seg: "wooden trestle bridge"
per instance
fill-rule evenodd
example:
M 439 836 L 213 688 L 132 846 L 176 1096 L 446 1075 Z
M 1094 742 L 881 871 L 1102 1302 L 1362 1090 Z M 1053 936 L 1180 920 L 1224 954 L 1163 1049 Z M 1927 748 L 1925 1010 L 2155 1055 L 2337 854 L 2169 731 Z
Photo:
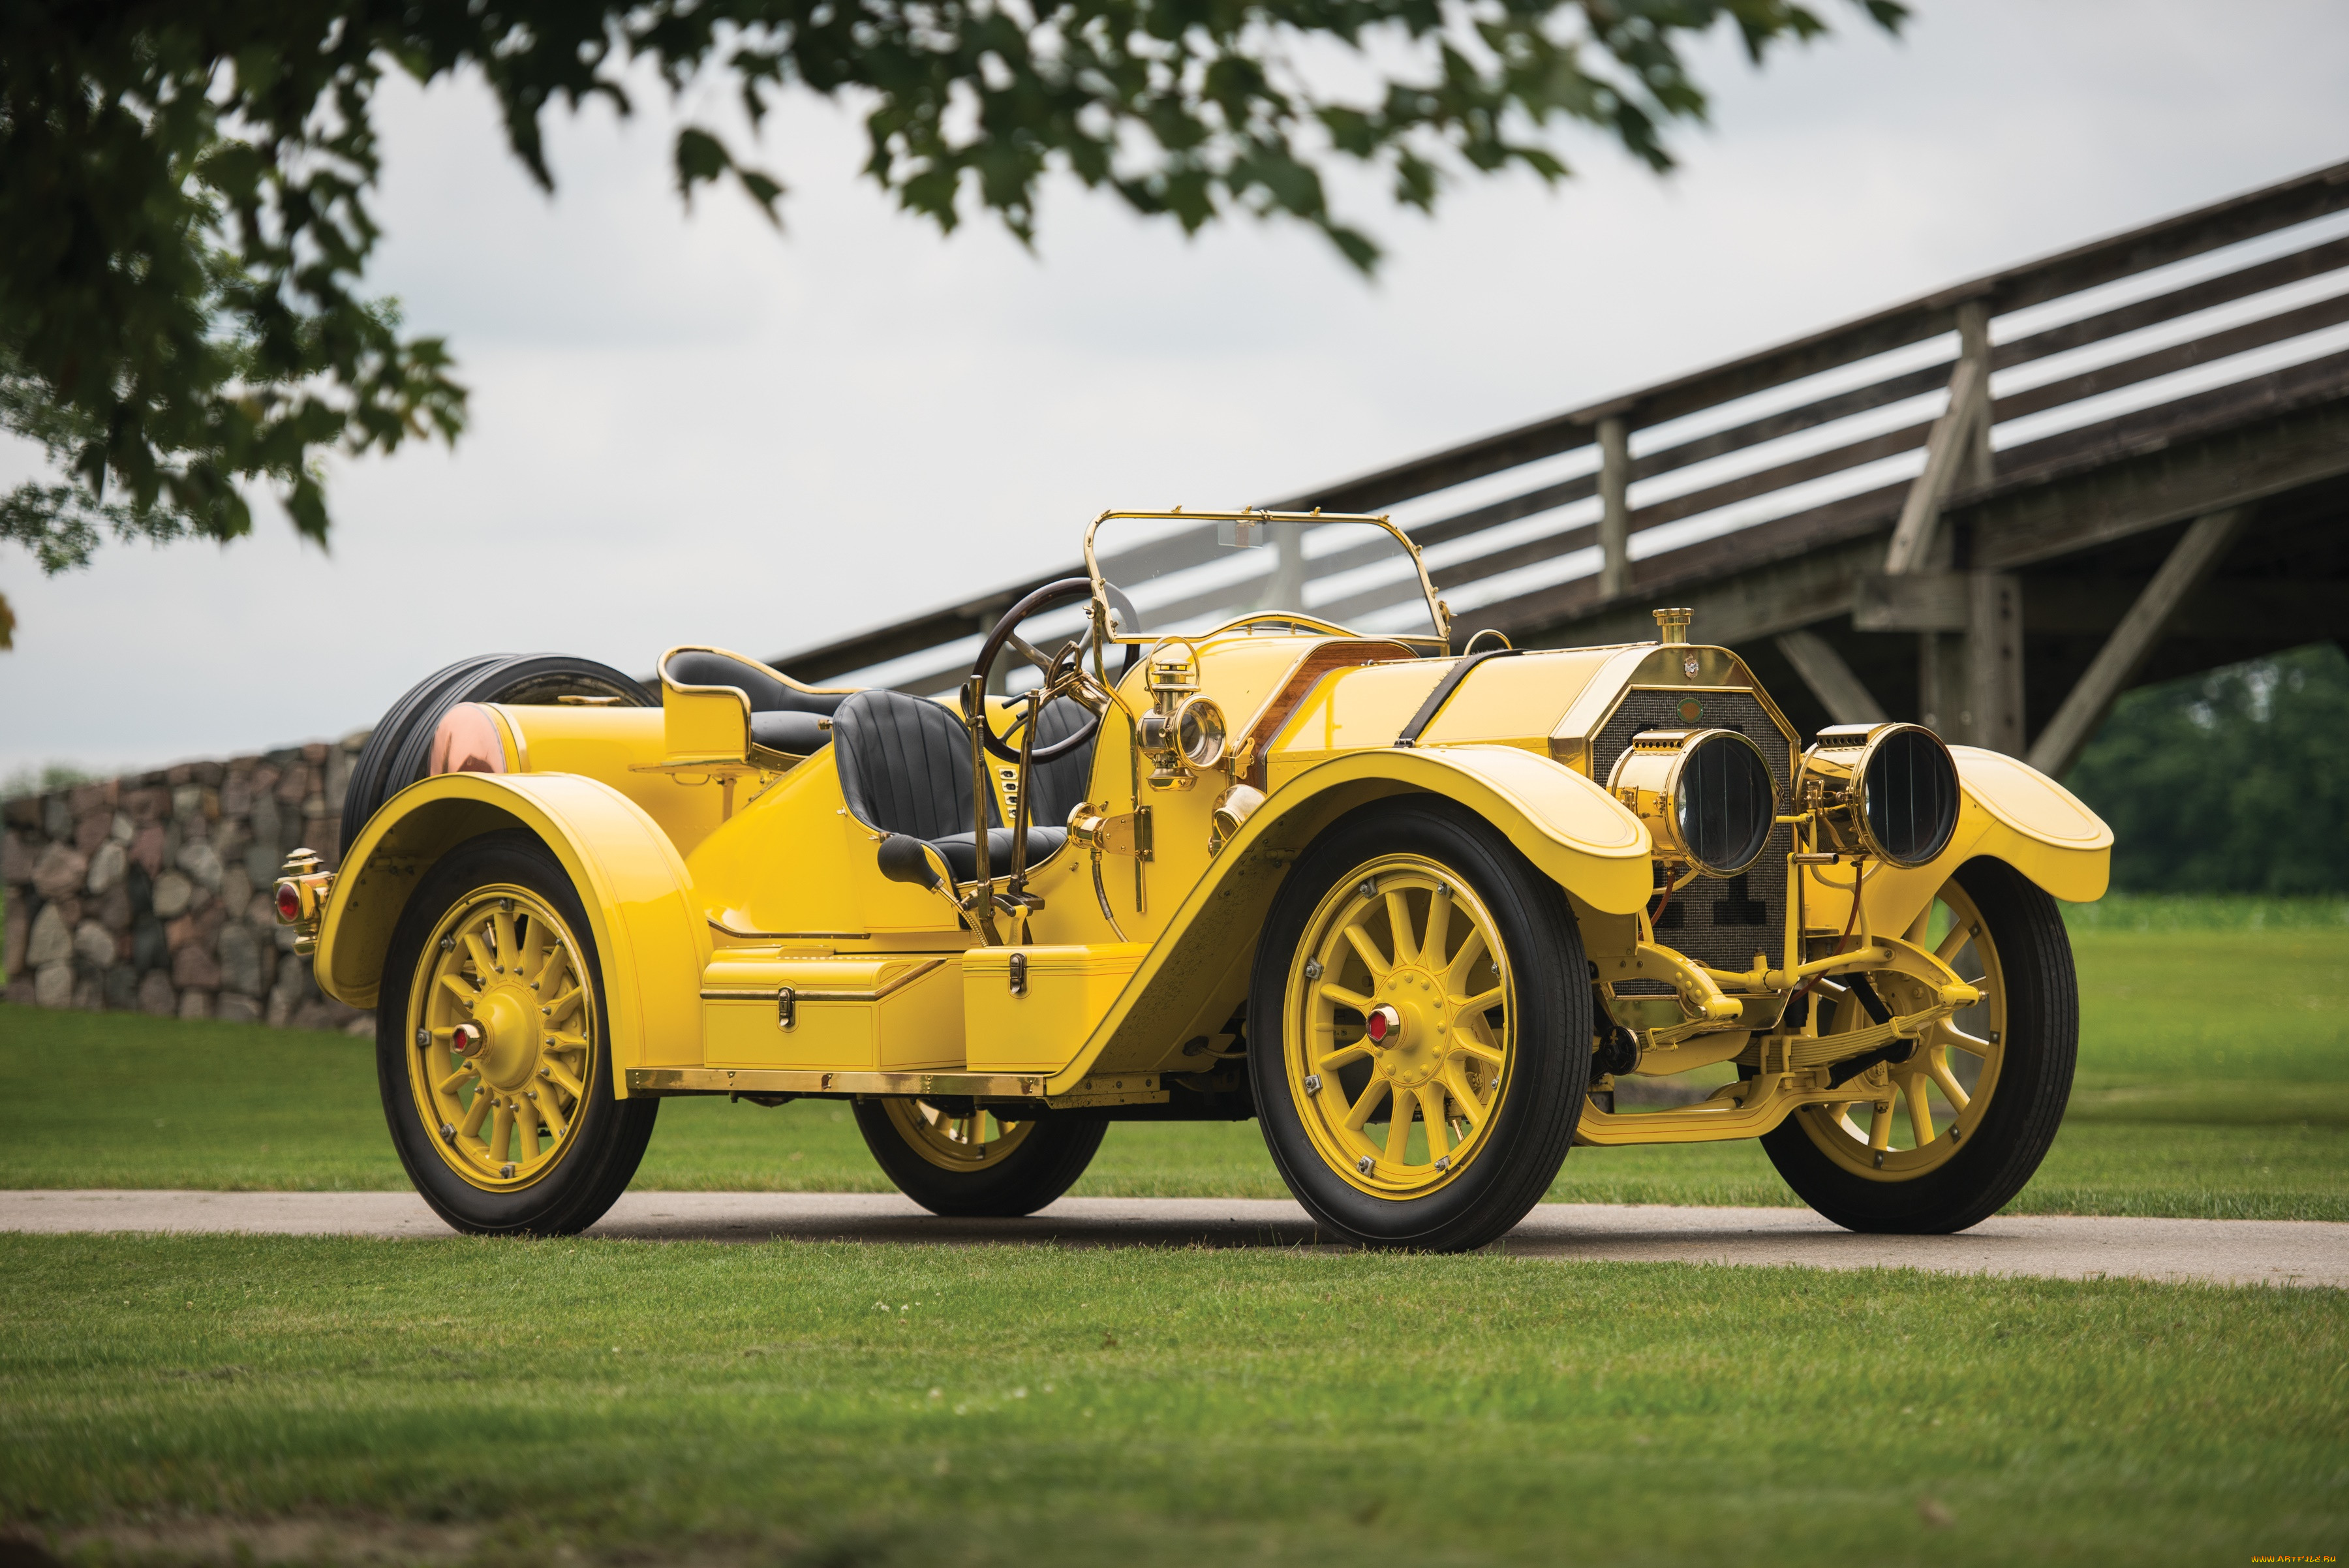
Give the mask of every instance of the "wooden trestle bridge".
M 1651 606 L 1692 606 L 1697 639 L 1737 648 L 1803 728 L 1899 716 L 2064 773 L 2124 690 L 2349 632 L 2349 161 L 1919 298 L 1739 359 L 1268 504 L 1277 509 L 1391 513 L 1422 546 L 1463 637 L 1489 626 L 1523 647 L 1619 642 L 1652 637 Z M 982 629 L 1030 587 L 1081 569 L 1072 566 L 990 595 L 773 661 L 804 680 L 859 679 L 925 692 L 950 689 Z M 1333 569 L 1329 605 L 1368 616 L 1401 592 L 1338 580 Z

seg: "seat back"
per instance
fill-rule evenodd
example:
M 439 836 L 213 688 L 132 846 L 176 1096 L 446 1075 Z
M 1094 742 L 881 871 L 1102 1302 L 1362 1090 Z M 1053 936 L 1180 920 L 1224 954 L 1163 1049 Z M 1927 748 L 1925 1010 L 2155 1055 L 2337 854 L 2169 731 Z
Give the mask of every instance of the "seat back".
M 672 653 L 664 664 L 662 673 L 672 685 L 731 687 L 742 691 L 752 712 L 792 711 L 823 715 L 834 714 L 847 694 L 807 691 L 794 685 L 766 666 L 715 649 L 688 649 Z
M 847 807 L 855 819 L 874 830 L 907 835 L 925 841 L 971 832 L 973 822 L 971 742 L 960 721 L 942 704 L 892 691 L 875 689 L 856 692 L 842 702 L 833 719 L 834 753 Z M 990 793 L 988 825 L 1002 826 Z

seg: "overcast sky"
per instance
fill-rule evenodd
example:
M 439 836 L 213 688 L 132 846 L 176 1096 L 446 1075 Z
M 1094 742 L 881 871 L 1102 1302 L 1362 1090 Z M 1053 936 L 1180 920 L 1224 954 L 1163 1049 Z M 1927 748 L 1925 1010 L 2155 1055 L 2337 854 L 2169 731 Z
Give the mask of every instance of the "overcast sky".
M 855 178 L 862 140 L 848 112 L 811 100 L 771 120 L 763 157 L 792 188 L 780 237 L 729 194 L 682 211 L 668 183 L 664 116 L 553 121 L 558 194 L 543 196 L 505 152 L 486 94 L 471 83 L 383 94 L 385 244 L 373 276 L 421 329 L 448 334 L 472 393 L 473 427 L 460 445 L 337 468 L 332 552 L 302 545 L 272 509 L 233 546 L 109 547 L 90 570 L 45 581 L 21 550 L 0 549 L 0 586 L 19 616 L 16 651 L 0 656 L 0 774 L 53 760 L 108 771 L 338 734 L 370 722 L 407 685 L 459 655 L 508 649 L 573 650 L 639 672 L 682 640 L 771 654 L 963 597 L 1074 556 L 1083 521 L 1106 505 L 1237 505 L 1296 491 L 1716 361 L 1931 288 L 2349 156 L 2349 8 L 2333 0 L 2251 5 L 1923 0 L 1905 41 L 1889 42 L 1835 6 L 1836 36 L 1754 72 L 1727 46 L 1705 52 L 1714 125 L 1680 139 L 1684 167 L 1661 181 L 1590 137 L 1568 147 L 1578 178 L 1551 192 L 1521 177 L 1456 188 L 1432 223 L 1353 200 L 1392 253 L 1379 282 L 1364 284 L 1306 230 L 1245 224 L 1193 241 L 1067 187 L 1048 201 L 1037 254 L 981 224 L 945 239 Z M 30 454 L 0 446 L 0 485 L 36 472 Z

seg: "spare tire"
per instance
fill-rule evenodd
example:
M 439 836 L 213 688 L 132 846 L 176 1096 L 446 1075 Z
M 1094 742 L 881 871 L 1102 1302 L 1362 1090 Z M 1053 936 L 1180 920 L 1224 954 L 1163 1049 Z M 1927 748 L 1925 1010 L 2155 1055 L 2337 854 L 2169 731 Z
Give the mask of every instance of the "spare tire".
M 354 764 L 342 813 L 337 855 L 350 846 L 378 809 L 396 793 L 425 776 L 433 736 L 443 716 L 458 703 L 551 704 L 566 694 L 616 698 L 620 706 L 652 707 L 658 699 L 635 680 L 602 663 L 566 654 L 480 655 L 450 664 L 410 689 L 395 702 L 371 733 Z

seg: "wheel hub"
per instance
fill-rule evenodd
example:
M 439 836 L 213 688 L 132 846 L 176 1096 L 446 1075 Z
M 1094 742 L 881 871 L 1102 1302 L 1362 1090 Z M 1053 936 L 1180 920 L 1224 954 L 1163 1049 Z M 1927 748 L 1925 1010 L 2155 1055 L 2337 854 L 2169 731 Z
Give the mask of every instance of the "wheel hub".
M 1423 968 L 1399 966 L 1389 972 L 1384 996 L 1366 1017 L 1365 1038 L 1378 1052 L 1373 1069 L 1402 1088 L 1415 1088 L 1435 1079 L 1447 1056 L 1444 992 L 1436 977 Z
M 537 1064 L 540 1034 L 527 994 L 519 985 L 501 984 L 487 991 L 476 1004 L 471 1016 L 487 1039 L 478 1059 L 484 1078 L 496 1088 L 510 1091 L 520 1087 L 531 1078 Z

